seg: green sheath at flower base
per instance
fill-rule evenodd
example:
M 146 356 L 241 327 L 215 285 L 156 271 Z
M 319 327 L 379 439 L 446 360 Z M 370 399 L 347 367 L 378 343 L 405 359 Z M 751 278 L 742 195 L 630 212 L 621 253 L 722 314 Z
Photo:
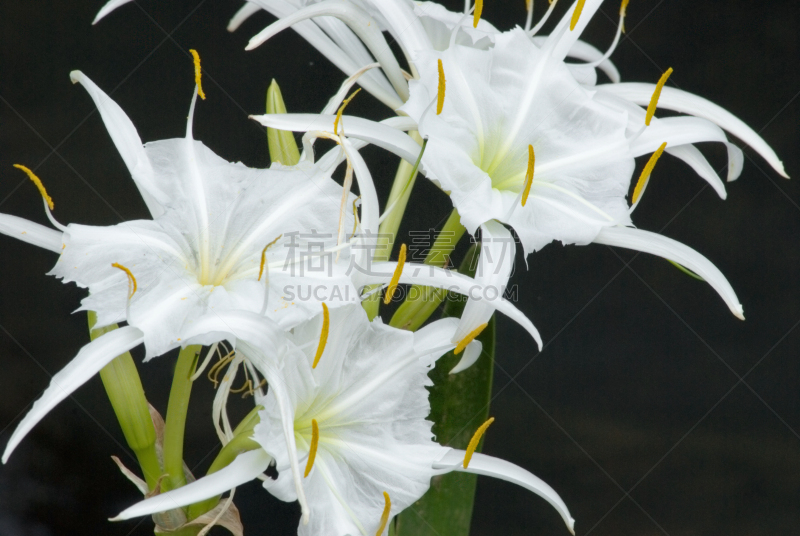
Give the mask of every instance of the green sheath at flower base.
M 444 300 L 446 293 L 440 289 L 418 285 L 414 285 L 408 292 L 408 298 L 398 309 L 390 321 L 390 326 L 416 331 L 433 313 Z M 453 250 L 465 232 L 465 228 L 461 225 L 459 213 L 454 209 L 439 233 L 424 262 L 429 265 L 441 267 L 445 267 Z
M 388 198 L 385 206 L 388 211 L 391 207 L 391 211 L 380 225 L 378 238 L 373 260 L 377 262 L 389 260 L 393 249 L 394 241 L 404 214 L 408 201 L 416 180 L 419 160 L 413 165 L 405 160 L 401 160 Z M 363 301 L 363 305 L 370 319 L 377 317 L 380 301 L 380 293 L 375 293 L 369 298 Z M 424 148 L 422 139 L 416 131 L 412 131 L 408 134 Z
M 127 443 L 136 455 L 149 489 L 154 489 L 161 472 L 155 448 L 156 435 L 144 391 L 134 362 L 129 352 L 124 352 L 101 370 L 100 375 L 108 396 L 121 427 Z M 117 329 L 116 324 L 97 329 L 92 329 L 96 322 L 96 314 L 90 310 L 88 314 L 90 337 L 93 340 L 110 331 Z
M 449 373 L 460 362 L 460 355 L 454 355 L 452 351 L 438 360 L 434 369 L 428 374 L 435 384 L 430 390 L 431 413 L 429 419 L 434 422 L 432 431 L 440 444 L 459 449 L 466 448 L 474 432 L 488 417 L 492 386 L 495 344 L 495 317 L 491 318 L 487 328 L 476 338 L 483 344 L 483 351 L 477 362 L 469 368 L 456 374 Z M 429 491 L 419 500 L 395 518 L 394 536 L 431 536 L 446 534 L 450 536 L 468 536 L 469 532 L 476 484 L 476 475 L 464 473 L 450 473 L 433 477 Z M 444 317 L 459 317 L 466 303 L 465 298 L 451 294 L 443 313 Z M 473 275 L 479 252 L 479 244 L 471 247 L 459 269 L 462 274 Z M 480 452 L 483 440 L 475 451 Z
M 165 424 L 163 457 L 164 461 L 164 472 L 169 476 L 162 481 L 162 490 L 166 491 L 186 485 L 186 478 L 183 468 L 183 448 L 186 419 L 193 380 L 191 378 L 195 371 L 197 363 L 197 359 L 201 346 L 192 345 L 181 349 L 175 369 L 170 394 Z
M 299 162 L 300 154 L 293 132 L 274 129 L 268 127 L 267 132 L 268 146 L 270 158 L 272 162 L 279 162 L 284 165 L 290 166 L 295 165 Z M 266 109 L 268 114 L 287 113 L 283 97 L 277 82 L 273 79 L 267 91 L 266 104 Z

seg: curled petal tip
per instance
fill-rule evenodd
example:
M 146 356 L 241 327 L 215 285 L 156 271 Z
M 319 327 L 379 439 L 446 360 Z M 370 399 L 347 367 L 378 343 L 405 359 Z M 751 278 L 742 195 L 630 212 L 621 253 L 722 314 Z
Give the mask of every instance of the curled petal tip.
M 575 536 L 575 529 L 574 531 L 575 520 L 572 518 L 570 518 L 570 520 L 567 526 L 570 532 L 573 536 Z
M 83 73 L 79 70 L 74 70 L 70 72 L 70 79 L 73 84 L 79 83 L 81 78 L 83 77 Z
M 733 314 L 739 319 L 743 321 L 745 320 L 745 318 L 743 312 L 743 308 L 739 303 L 736 308 L 732 309 Z

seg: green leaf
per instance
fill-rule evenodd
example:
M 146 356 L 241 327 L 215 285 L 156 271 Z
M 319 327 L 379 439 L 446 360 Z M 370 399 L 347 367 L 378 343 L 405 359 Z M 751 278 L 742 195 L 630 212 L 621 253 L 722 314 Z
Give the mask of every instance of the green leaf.
M 270 158 L 272 162 L 279 162 L 284 165 L 290 166 L 295 165 L 299 162 L 300 154 L 293 132 L 274 129 L 267 127 L 267 133 L 268 145 Z M 266 110 L 268 114 L 272 114 L 287 113 L 281 92 L 277 82 L 273 79 L 267 91 L 266 106 Z
M 439 444 L 465 450 L 475 430 L 488 419 L 492 386 L 495 344 L 495 317 L 491 318 L 488 326 L 477 339 L 483 344 L 483 352 L 477 362 L 470 368 L 455 375 L 450 375 L 449 371 L 460 361 L 461 355 L 454 355 L 450 352 L 438 360 L 435 368 L 429 374 L 434 384 L 430 391 L 431 414 L 430 419 L 434 422 L 433 431 Z M 398 536 L 467 536 L 469 532 L 477 479 L 476 475 L 455 472 L 433 478 L 430 489 L 422 498 L 395 518 L 394 532 Z M 442 317 L 461 316 L 467 299 L 459 295 L 449 295 Z M 458 271 L 473 276 L 479 249 L 477 244 L 471 247 Z M 481 451 L 482 440 L 476 450 Z

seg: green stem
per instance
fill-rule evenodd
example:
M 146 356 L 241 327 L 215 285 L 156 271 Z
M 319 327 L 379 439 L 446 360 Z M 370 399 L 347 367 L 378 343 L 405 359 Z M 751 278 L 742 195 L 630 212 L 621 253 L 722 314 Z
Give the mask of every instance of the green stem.
M 406 300 L 396 311 L 390 322 L 390 326 L 415 331 L 432 315 L 447 295 L 445 291 L 415 284 L 409 291 Z M 465 232 L 465 228 L 460 224 L 460 216 L 455 208 L 451 213 L 438 235 L 424 262 L 429 265 L 442 267 L 446 265 L 451 253 Z
M 424 148 L 421 136 L 415 131 L 411 131 L 408 135 L 421 144 L 422 149 L 416 163 L 412 164 L 404 160 L 400 162 L 389 197 L 386 203 L 386 208 L 394 207 L 379 227 L 377 245 L 373 258 L 376 262 L 386 261 L 390 259 L 396 235 L 404 215 L 405 210 L 416 180 L 418 167 Z M 380 293 L 375 293 L 363 302 L 363 306 L 371 320 L 378 315 L 380 300 Z
M 164 434 L 163 456 L 164 464 L 164 472 L 169 475 L 162 483 L 162 491 L 167 491 L 178 488 L 186 484 L 186 478 L 183 467 L 183 451 L 186 417 L 193 383 L 190 377 L 194 374 L 198 356 L 201 346 L 192 345 L 182 349 L 178 357 L 169 398 Z
M 161 474 L 161 469 L 155 449 L 156 436 L 148 405 L 137 369 L 130 353 L 126 351 L 100 370 L 100 376 L 129 447 L 134 451 L 149 489 L 154 489 Z M 97 329 L 92 329 L 96 322 L 96 313 L 89 311 L 88 316 L 91 341 L 117 328 L 116 324 Z

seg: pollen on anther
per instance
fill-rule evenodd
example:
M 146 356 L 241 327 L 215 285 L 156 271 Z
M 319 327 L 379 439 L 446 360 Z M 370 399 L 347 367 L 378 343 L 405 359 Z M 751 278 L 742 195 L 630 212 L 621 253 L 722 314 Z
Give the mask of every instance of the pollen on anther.
M 128 278 L 128 287 L 129 285 L 128 299 L 131 299 L 136 292 L 138 288 L 136 279 L 130 269 L 121 264 L 114 262 L 111 266 L 118 269 L 122 270 L 126 274 Z
M 313 466 L 316 456 L 319 438 L 319 429 L 317 421 L 313 418 L 311 422 L 312 426 L 312 435 L 309 452 L 308 458 L 304 473 L 304 478 L 308 477 Z
M 581 15 L 581 13 L 585 3 L 585 0 L 578 0 L 577 4 L 573 13 L 570 24 L 570 31 L 574 31 L 574 30 Z
M 263 248 L 261 255 L 261 260 L 258 278 L 257 280 L 260 281 L 263 274 L 264 268 L 266 264 L 266 253 L 270 247 L 274 245 L 282 236 L 281 234 Z
M 483 323 L 476 328 L 472 331 L 459 342 L 454 350 L 454 355 L 458 355 L 488 326 L 488 323 Z
M 384 298 L 384 304 L 389 304 L 392 299 L 399 282 L 406 259 L 406 245 L 402 243 L 398 257 L 397 265 L 386 291 Z
M 649 126 L 652 119 L 655 113 L 662 90 L 667 80 L 674 70 L 670 67 L 662 75 L 657 84 L 647 109 L 645 121 L 645 125 Z
M 446 85 L 446 81 L 443 66 L 442 60 L 440 58 L 438 61 L 438 80 L 437 103 L 437 115 L 441 114 L 443 108 L 445 97 Z
M 494 417 L 491 417 L 477 429 L 470 441 L 467 448 L 463 462 L 463 467 L 465 470 L 468 466 L 481 438 L 490 425 L 495 421 Z
M 343 101 L 337 112 L 336 117 L 334 123 L 334 134 L 338 135 L 338 125 L 341 120 L 343 112 L 346 107 L 350 102 L 361 90 L 361 88 L 359 88 Z
M 313 359 L 312 369 L 316 368 L 325 349 L 329 332 L 330 320 L 329 310 L 326 304 L 322 301 L 323 315 L 323 322 L 319 341 L 314 360 Z
M 199 53 L 194 49 L 190 49 L 189 53 L 190 52 L 193 58 L 195 74 L 195 81 L 197 86 L 198 96 L 205 101 L 206 97 L 202 88 L 201 82 L 201 78 L 202 74 Z
M 483 8 L 483 0 L 476 0 L 475 3 L 473 15 L 473 28 L 477 28 L 480 20 Z
M 535 160 L 535 153 L 532 145 L 529 144 L 529 156 L 527 168 L 524 188 L 521 200 L 521 205 L 524 207 L 526 204 L 530 191 L 532 184 L 534 172 Z
M 13 167 L 21 170 L 27 174 L 30 180 L 34 183 L 50 209 L 50 210 L 54 210 L 54 204 L 51 197 L 47 193 L 45 188 L 41 180 L 34 174 L 32 170 L 23 165 L 18 164 L 14 164 Z
M 385 490 L 383 493 L 385 505 L 381 516 L 378 530 L 376 532 L 376 536 L 382 536 L 383 533 L 388 523 L 391 509 L 391 500 L 389 495 Z
M 653 153 L 642 171 L 633 192 L 631 200 L 633 204 L 636 204 L 644 190 L 651 174 L 657 162 L 667 146 L 667 142 L 663 142 L 659 148 Z

